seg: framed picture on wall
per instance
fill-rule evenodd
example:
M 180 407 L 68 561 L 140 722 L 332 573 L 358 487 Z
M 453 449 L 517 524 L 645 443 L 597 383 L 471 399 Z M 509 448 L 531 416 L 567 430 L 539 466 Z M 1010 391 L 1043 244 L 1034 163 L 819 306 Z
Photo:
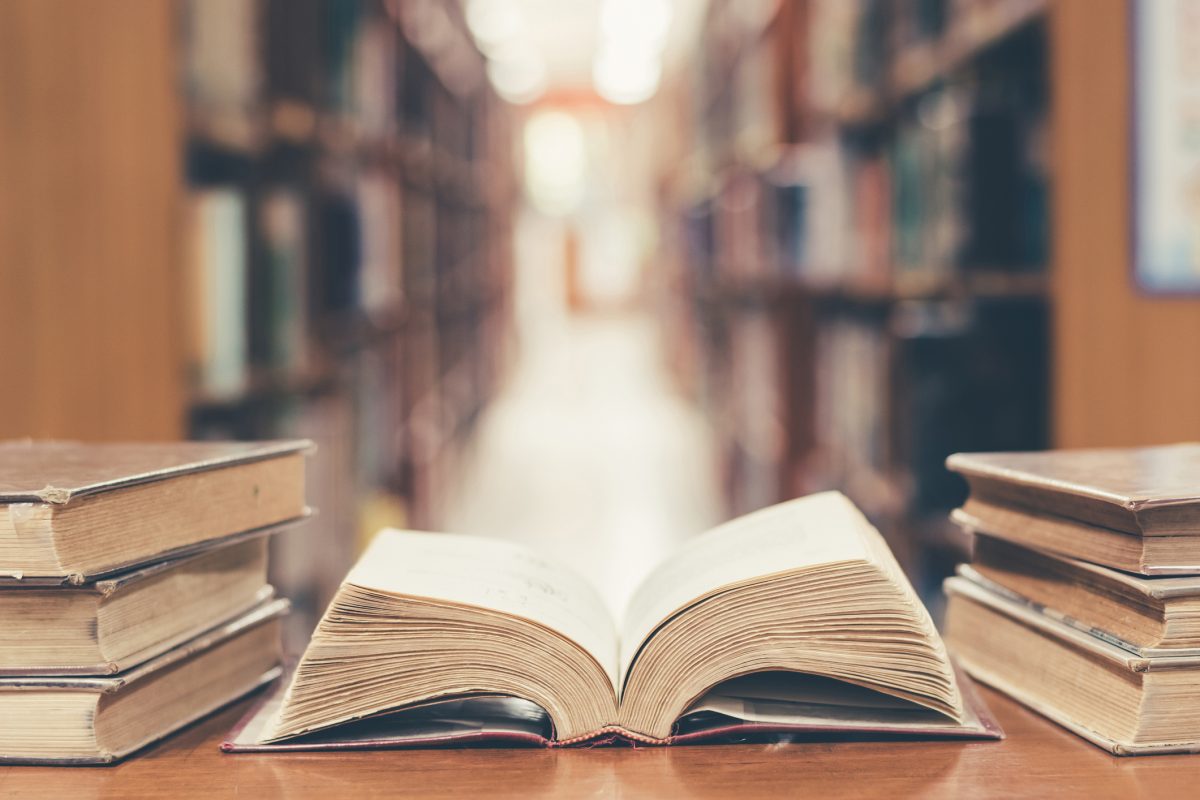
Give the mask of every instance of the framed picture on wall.
M 1154 293 L 1200 293 L 1200 4 L 1191 0 L 1135 1 L 1131 3 L 1133 43 L 1133 260 L 1135 280 L 1143 290 Z

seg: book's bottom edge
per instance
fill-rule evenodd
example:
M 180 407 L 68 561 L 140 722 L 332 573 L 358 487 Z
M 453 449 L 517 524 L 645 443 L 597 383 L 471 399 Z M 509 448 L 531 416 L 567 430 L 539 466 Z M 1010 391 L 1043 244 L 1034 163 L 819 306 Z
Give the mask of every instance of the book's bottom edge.
M 1115 740 L 1089 728 L 1074 720 L 1060 709 L 1040 701 L 1025 689 L 1001 675 L 979 664 L 960 655 L 957 659 L 972 677 L 1009 697 L 1034 712 L 1090 743 L 1117 756 L 1137 756 L 1200 753 L 1200 740 L 1159 744 L 1139 744 Z

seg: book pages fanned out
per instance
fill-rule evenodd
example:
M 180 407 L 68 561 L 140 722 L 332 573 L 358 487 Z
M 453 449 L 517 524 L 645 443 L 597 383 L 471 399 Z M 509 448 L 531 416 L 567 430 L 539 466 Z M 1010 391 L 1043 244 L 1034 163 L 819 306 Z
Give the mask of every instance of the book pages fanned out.
M 916 735 L 998 737 L 1000 732 L 955 671 L 931 620 L 876 530 L 843 495 L 829 492 L 785 503 L 734 521 L 698 537 L 653 572 L 635 594 L 624 621 L 611 620 L 601 594 L 574 574 L 513 544 L 475 537 L 390 530 L 381 533 L 346 578 L 286 685 L 241 726 L 226 747 L 230 751 L 443 744 L 477 739 L 561 746 L 621 739 L 656 744 L 792 730 L 907 732 Z

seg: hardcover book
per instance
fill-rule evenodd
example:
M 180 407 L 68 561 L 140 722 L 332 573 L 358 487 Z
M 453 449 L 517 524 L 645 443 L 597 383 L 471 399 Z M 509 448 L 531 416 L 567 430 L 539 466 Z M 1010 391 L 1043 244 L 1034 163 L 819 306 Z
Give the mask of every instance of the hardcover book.
M 1116 755 L 1200 752 L 1200 655 L 1183 655 L 1146 658 L 1034 607 L 960 577 L 947 579 L 946 638 L 964 667 L 975 678 L 1007 694 L 1041 714 Z
M 1142 536 L 1197 536 L 1200 528 L 1200 443 L 1185 443 L 1155 447 L 1090 449 L 1003 453 L 957 453 L 947 459 L 947 468 L 962 474 L 970 485 L 972 495 L 999 505 L 1010 504 L 1116 531 Z
M 67 442 L 0 442 L 0 580 L 50 582 L 79 584 L 133 567 L 196 551 L 217 541 L 303 517 L 308 511 L 305 501 L 304 453 L 312 447 L 309 441 L 246 443 L 189 442 L 154 444 L 86 444 Z
M 263 603 L 232 621 L 122 673 L 101 677 L 0 677 L 0 763 L 49 764 L 104 764 L 113 762 L 210 713 L 277 677 L 280 671 L 279 617 L 287 611 L 287 601 L 276 600 Z
M 1200 536 L 1142 536 L 1099 526 L 1060 516 L 997 502 L 972 494 L 961 507 L 952 511 L 950 518 L 962 528 L 1012 542 L 1028 548 L 1039 549 L 1129 572 L 1149 576 L 1200 574 Z
M 241 614 L 274 595 L 267 581 L 267 538 L 263 536 L 76 586 L 30 587 L 27 582 L 0 590 L 0 675 L 106 675 L 126 670 Z
M 561 746 L 619 741 L 668 744 L 785 732 L 826 731 L 998 739 L 1000 731 L 952 663 L 937 631 L 880 535 L 844 495 L 829 491 L 755 512 L 699 536 L 653 571 L 635 593 L 622 620 L 614 622 L 598 592 L 573 573 L 509 542 L 467 536 L 384 530 L 345 579 L 286 686 L 252 713 L 223 746 L 228 751 L 429 745 L 476 741 Z
M 1200 576 L 1180 577 L 1143 577 L 1078 560 L 1013 545 L 992 537 L 976 535 L 972 564 L 959 566 L 959 574 L 995 592 L 1028 605 L 1045 614 L 1143 656 L 1200 654 Z

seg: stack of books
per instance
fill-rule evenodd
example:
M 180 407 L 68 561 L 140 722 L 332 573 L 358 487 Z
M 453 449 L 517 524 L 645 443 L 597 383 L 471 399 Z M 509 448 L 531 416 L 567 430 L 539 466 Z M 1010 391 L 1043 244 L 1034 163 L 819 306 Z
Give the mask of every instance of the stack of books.
M 306 518 L 304 473 L 309 441 L 267 443 L 84 444 L 16 442 L 0 443 L 0 763 L 106 763 L 115 761 L 209 713 L 278 676 L 280 663 L 280 618 L 288 609 L 267 581 L 267 535 Z
M 960 454 L 949 457 L 948 467 L 966 477 L 971 489 L 969 500 L 951 517 L 976 538 L 973 562 L 947 581 L 946 639 L 969 673 L 1098 745 L 1120 755 L 1165 752 L 1200 752 L 1200 443 L 1156 447 L 1024 453 Z

